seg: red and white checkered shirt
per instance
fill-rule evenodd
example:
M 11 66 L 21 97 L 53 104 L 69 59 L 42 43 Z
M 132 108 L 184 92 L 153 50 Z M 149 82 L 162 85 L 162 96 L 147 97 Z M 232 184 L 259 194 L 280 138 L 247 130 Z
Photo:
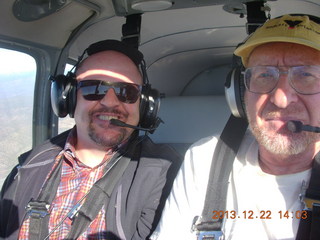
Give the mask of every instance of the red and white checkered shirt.
M 56 158 L 54 166 L 48 176 L 49 176 L 53 170 L 58 164 L 61 159 L 63 161 L 62 165 L 61 180 L 55 198 L 50 207 L 49 232 L 53 231 L 49 239 L 62 239 L 66 238 L 71 227 L 72 221 L 67 217 L 56 230 L 53 230 L 69 212 L 75 205 L 91 188 L 95 182 L 103 176 L 105 166 L 114 154 L 113 150 L 109 150 L 106 154 L 101 164 L 93 168 L 91 168 L 85 165 L 77 158 L 75 154 L 76 132 L 74 127 L 69 135 L 64 150 L 60 152 Z M 90 239 L 106 239 L 105 210 L 103 206 L 102 208 L 94 221 L 89 226 L 87 230 L 78 238 L 79 240 Z M 23 223 L 19 235 L 19 239 L 28 239 L 29 231 L 29 217 Z

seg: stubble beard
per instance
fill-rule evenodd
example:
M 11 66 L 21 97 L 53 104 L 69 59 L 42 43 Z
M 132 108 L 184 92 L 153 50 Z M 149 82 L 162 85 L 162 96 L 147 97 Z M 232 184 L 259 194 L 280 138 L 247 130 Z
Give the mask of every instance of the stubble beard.
M 303 152 L 312 144 L 317 141 L 318 137 L 316 133 L 303 132 L 299 133 L 293 133 L 286 129 L 281 128 L 276 133 L 274 129 L 266 128 L 267 127 L 261 128 L 259 127 L 249 119 L 249 123 L 250 129 L 260 145 L 261 145 L 268 151 L 274 154 L 287 156 L 299 154 Z
M 89 112 L 88 117 L 90 120 L 88 127 L 88 134 L 91 140 L 95 142 L 98 145 L 104 148 L 111 148 L 117 146 L 124 141 L 127 135 L 128 135 L 127 131 L 129 131 L 125 128 L 117 128 L 117 130 L 118 134 L 116 135 L 111 136 L 105 133 L 104 134 L 104 129 L 102 130 L 98 128 L 93 124 L 92 117 L 93 116 L 95 112 L 102 112 L 104 111 L 109 112 L 113 112 L 117 114 L 120 113 L 115 110 L 109 109 L 100 109 L 96 111 Z
M 119 128 L 119 135 L 118 133 L 117 137 L 111 137 L 105 134 L 99 132 L 93 125 L 94 124 L 89 124 L 88 128 L 88 132 L 90 139 L 100 146 L 104 148 L 111 148 L 116 146 L 123 142 L 125 140 L 126 130 L 121 128 L 120 130 Z

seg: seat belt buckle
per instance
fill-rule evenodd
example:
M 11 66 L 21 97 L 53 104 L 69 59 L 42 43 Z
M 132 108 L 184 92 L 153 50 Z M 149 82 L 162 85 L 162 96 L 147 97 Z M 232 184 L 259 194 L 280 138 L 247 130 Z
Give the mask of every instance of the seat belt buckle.
M 303 205 L 303 209 L 306 210 L 312 211 L 314 205 L 317 206 L 319 206 L 320 204 L 320 200 L 315 198 L 310 197 L 310 194 L 307 193 L 308 186 L 306 182 L 304 180 L 302 183 L 301 190 L 299 196 L 300 201 Z M 319 197 L 319 194 L 316 194 L 316 196 L 318 195 Z M 313 193 L 312 195 L 314 195 Z
M 191 231 L 192 232 L 196 232 L 197 238 L 197 240 L 221 240 L 223 235 L 221 230 L 199 230 L 199 224 L 201 224 L 202 218 L 203 217 L 195 216 L 192 222 Z
M 197 235 L 197 240 L 218 240 L 222 239 L 222 235 L 223 235 L 221 231 L 199 231 Z
M 308 210 L 312 210 L 314 206 L 315 206 L 319 207 L 320 205 L 320 200 L 315 199 L 306 197 L 305 196 L 303 200 L 304 206 L 304 208 Z
M 38 201 L 31 199 L 26 207 L 27 214 L 28 218 L 29 216 L 35 218 L 44 218 L 45 216 L 49 214 L 50 204 L 49 204 L 46 202 L 42 201 Z

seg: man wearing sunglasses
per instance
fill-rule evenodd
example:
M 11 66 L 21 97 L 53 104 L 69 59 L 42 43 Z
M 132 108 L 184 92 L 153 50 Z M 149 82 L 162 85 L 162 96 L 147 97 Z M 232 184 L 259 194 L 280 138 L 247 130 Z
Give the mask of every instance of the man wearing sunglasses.
M 240 82 L 240 87 L 233 89 L 240 97 L 237 111 L 231 108 L 233 114 L 244 108 L 243 114 L 237 114 L 248 121 L 250 131 L 245 132 L 243 139 L 239 141 L 240 147 L 237 154 L 230 163 L 231 174 L 224 169 L 211 170 L 221 176 L 226 173 L 226 185 L 210 181 L 210 166 L 229 166 L 222 161 L 228 161 L 228 157 L 222 158 L 221 165 L 215 163 L 220 157 L 213 158 L 214 150 L 220 146 L 216 137 L 202 139 L 188 150 L 186 157 L 174 183 L 172 191 L 168 198 L 159 226 L 150 239 L 157 240 L 178 239 L 189 240 L 202 239 L 249 240 L 269 240 L 320 239 L 320 204 L 320 136 L 319 131 L 320 119 L 320 22 L 318 18 L 294 14 L 269 20 L 248 37 L 248 39 L 235 50 L 235 54 L 241 58 L 243 66 L 239 67 L 230 74 L 233 86 Z M 220 202 L 226 200 L 220 209 L 205 209 L 204 206 L 213 206 L 210 201 Z M 213 191 L 208 205 L 204 205 L 208 188 Z M 208 222 L 203 222 L 200 216 L 207 217 Z M 202 215 L 203 210 L 212 215 Z M 218 195 L 225 189 L 225 195 Z M 222 150 L 218 153 L 223 154 Z
M 75 73 L 69 72 L 66 76 L 60 75 L 53 78 L 52 89 L 52 97 L 53 109 L 58 116 L 63 117 L 68 114 L 74 118 L 76 124 L 74 128 L 46 142 L 42 145 L 22 155 L 19 159 L 20 164 L 8 177 L 1 192 L 0 217 L 0 237 L 7 239 L 122 239 L 146 239 L 157 224 L 166 198 L 171 188 L 173 179 L 181 161 L 180 156 L 167 146 L 154 144 L 146 135 L 140 135 L 138 129 L 153 132 L 159 121 L 155 113 L 150 117 L 150 111 L 156 107 L 152 106 L 148 108 L 150 99 L 158 97 L 151 94 L 156 90 L 151 88 L 147 80 L 142 53 L 126 44 L 115 40 L 106 40 L 90 45 L 75 66 Z

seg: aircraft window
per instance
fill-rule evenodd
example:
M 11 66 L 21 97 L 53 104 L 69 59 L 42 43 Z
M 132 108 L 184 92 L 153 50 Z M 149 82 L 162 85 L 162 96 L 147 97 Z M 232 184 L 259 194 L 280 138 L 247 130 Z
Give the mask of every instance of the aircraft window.
M 59 118 L 59 124 L 58 133 L 61 133 L 71 128 L 75 125 L 74 118 L 70 118 L 69 115 L 64 118 Z
M 34 88 L 36 73 L 36 63 L 33 57 L 21 52 L 0 48 L 0 115 L 0 177 L 0 188 L 10 171 L 18 162 L 17 157 L 22 153 L 28 150 L 32 147 L 32 124 L 33 104 Z
M 68 115 L 64 118 L 59 118 L 58 129 L 58 133 L 61 133 L 73 127 L 75 123 L 74 124 L 74 119 L 69 117 L 69 115 Z M 65 68 L 64 74 L 67 74 L 69 70 L 71 70 L 73 66 L 74 65 L 68 64 L 67 64 Z
M 66 74 L 72 69 L 74 65 L 68 64 L 67 63 L 64 71 L 64 74 Z

